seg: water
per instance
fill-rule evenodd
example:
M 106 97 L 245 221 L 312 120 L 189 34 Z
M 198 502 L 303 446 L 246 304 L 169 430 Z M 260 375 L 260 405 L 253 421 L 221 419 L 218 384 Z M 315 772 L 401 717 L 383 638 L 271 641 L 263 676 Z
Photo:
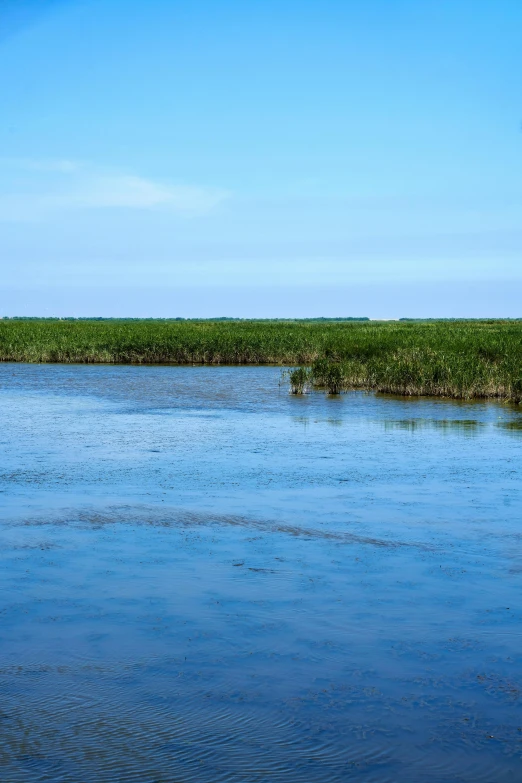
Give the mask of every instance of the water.
M 522 412 L 514 407 L 351 394 L 335 399 L 318 393 L 297 399 L 278 386 L 278 368 L 46 366 L 0 364 L 0 502 L 2 506 L 0 594 L 0 779 L 5 783 L 67 782 L 211 783 L 320 782 L 518 783 L 522 778 L 521 472 Z

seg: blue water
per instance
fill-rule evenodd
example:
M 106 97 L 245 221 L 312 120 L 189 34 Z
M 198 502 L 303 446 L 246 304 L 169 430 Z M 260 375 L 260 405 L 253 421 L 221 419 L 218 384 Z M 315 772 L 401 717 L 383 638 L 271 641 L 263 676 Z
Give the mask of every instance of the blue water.
M 386 397 L 354 393 L 334 398 L 318 393 L 295 398 L 280 384 L 278 368 L 127 367 L 0 364 L 0 554 L 0 781 L 7 783 L 65 782 L 232 783 L 363 781 L 367 783 L 519 783 L 522 779 L 522 503 L 521 488 L 522 410 L 504 405 Z

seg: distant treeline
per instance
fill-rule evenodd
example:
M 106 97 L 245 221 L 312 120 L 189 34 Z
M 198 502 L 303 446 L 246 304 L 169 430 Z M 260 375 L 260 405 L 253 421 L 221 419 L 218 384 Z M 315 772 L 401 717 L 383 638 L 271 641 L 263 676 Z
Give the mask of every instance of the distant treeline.
M 313 374 L 301 373 L 303 382 L 328 388 L 373 390 L 404 395 L 436 395 L 461 399 L 494 398 L 519 402 L 522 398 L 522 322 L 518 320 L 463 321 L 459 320 L 408 320 L 382 322 L 358 319 L 252 320 L 30 319 L 19 318 L 0 320 L 0 361 L 40 362 L 148 364 L 274 364 L 313 369 Z
M 400 318 L 399 321 L 404 322 L 426 323 L 433 322 L 463 322 L 488 323 L 518 321 L 522 321 L 522 317 L 518 318 L 470 318 L 466 319 L 460 318 Z
M 369 321 L 369 317 L 342 317 L 332 318 L 322 317 L 297 319 L 287 318 L 247 319 L 228 317 L 204 318 L 184 318 L 180 317 L 164 318 L 117 318 L 95 317 L 42 317 L 20 316 L 0 316 L 0 320 L 33 321 L 124 321 L 137 322 L 142 321 L 177 322 L 181 321 L 198 322 L 264 322 L 328 322 L 360 321 Z
M 73 321 L 142 322 L 192 322 L 197 323 L 228 322 L 291 323 L 366 322 L 373 320 L 368 317 L 327 317 L 305 318 L 243 318 L 225 317 L 203 318 L 166 317 L 162 318 L 156 317 L 127 317 L 123 318 L 103 317 L 79 317 L 69 316 L 65 317 L 49 316 L 44 317 L 34 316 L 0 316 L 0 320 L 25 321 Z M 518 318 L 414 318 L 404 317 L 397 320 L 401 322 L 425 323 L 438 322 L 468 322 L 485 323 L 522 321 L 522 317 Z M 383 322 L 379 318 L 377 322 Z

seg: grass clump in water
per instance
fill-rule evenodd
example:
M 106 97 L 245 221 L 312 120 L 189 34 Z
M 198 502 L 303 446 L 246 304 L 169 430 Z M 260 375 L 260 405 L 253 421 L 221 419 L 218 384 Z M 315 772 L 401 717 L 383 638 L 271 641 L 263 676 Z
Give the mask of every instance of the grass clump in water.
M 339 362 L 326 359 L 320 359 L 313 363 L 311 370 L 311 377 L 313 385 L 326 389 L 331 395 L 339 394 L 348 388 L 348 369 L 346 365 Z
M 289 379 L 291 392 L 293 394 L 303 394 L 308 390 L 311 379 L 311 373 L 309 368 L 303 367 L 299 367 L 292 370 L 287 373 Z

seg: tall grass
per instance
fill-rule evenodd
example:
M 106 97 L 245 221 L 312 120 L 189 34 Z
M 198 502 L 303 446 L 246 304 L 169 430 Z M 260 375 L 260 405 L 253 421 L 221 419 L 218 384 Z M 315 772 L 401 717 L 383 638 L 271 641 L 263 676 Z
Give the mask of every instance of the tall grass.
M 335 392 L 347 389 L 372 389 L 382 392 L 411 395 L 435 395 L 463 399 L 490 397 L 520 402 L 522 398 L 522 321 L 349 322 L 247 321 L 94 321 L 0 320 L 0 361 L 49 362 L 220 364 L 277 364 L 304 368 L 295 391 L 303 390 L 308 382 Z
M 434 351 L 400 350 L 389 356 L 373 357 L 368 362 L 358 361 L 334 361 L 327 359 L 316 360 L 311 367 L 300 367 L 289 373 L 292 393 L 301 393 L 311 387 L 324 389 L 333 395 L 353 389 L 369 390 L 407 396 L 438 396 L 456 399 L 495 398 L 518 403 L 522 401 L 522 372 L 520 360 L 492 362 L 461 355 L 438 354 Z M 294 383 L 294 378 L 299 378 L 299 384 Z

